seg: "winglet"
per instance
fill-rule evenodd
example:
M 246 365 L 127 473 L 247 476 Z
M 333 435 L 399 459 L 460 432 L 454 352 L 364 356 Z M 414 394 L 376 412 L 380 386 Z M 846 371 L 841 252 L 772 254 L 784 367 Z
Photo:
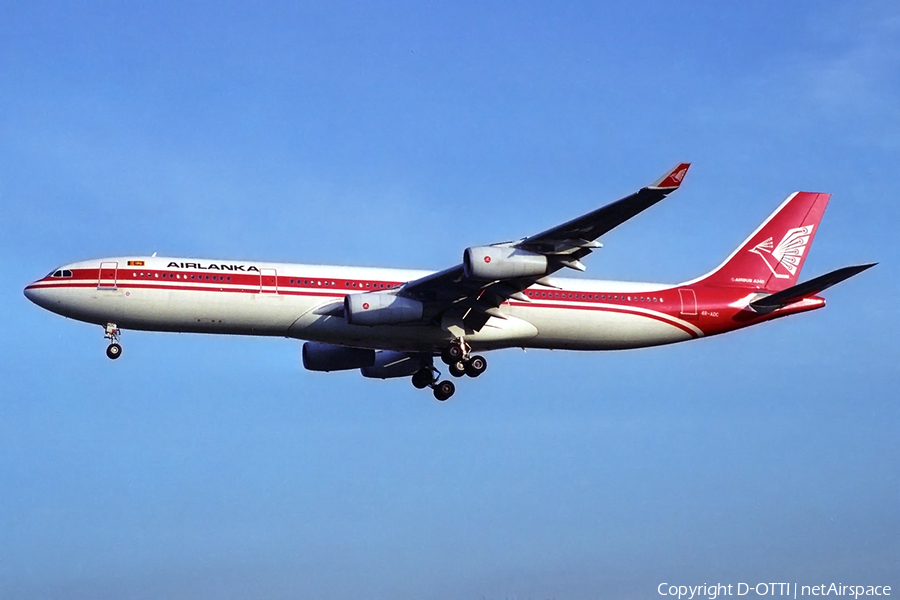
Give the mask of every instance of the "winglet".
M 670 171 L 654 184 L 650 187 L 654 189 L 663 189 L 672 190 L 676 189 L 680 186 L 682 181 L 690 166 L 690 163 L 681 163 Z

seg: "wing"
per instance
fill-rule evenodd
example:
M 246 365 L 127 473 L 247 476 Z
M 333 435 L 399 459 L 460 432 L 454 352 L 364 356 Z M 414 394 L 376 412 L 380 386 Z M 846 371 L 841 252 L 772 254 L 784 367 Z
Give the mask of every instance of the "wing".
M 679 187 L 689 167 L 689 163 L 682 163 L 667 173 L 654 184 L 624 198 L 558 226 L 518 241 L 498 244 L 488 247 L 505 253 L 545 261 L 546 267 L 539 275 L 507 276 L 488 279 L 467 275 L 467 267 L 462 264 L 407 283 L 397 291 L 398 295 L 424 303 L 424 319 L 439 322 L 447 317 L 462 323 L 467 330 L 479 331 L 491 317 L 506 318 L 499 306 L 511 298 L 529 302 L 522 291 L 535 284 L 548 285 L 545 277 L 565 267 L 583 271 L 586 267 L 579 261 L 601 245 L 596 239 L 660 201 Z M 485 256 L 484 261 L 490 264 L 490 258 Z

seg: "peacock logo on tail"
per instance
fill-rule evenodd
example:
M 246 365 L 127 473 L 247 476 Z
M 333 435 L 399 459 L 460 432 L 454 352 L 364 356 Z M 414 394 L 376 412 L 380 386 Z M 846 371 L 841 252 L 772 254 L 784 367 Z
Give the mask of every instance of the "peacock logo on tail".
M 748 251 L 760 256 L 776 278 L 785 279 L 795 276 L 799 267 L 813 231 L 815 225 L 809 225 L 788 230 L 779 244 L 773 248 L 773 237 L 768 238 Z

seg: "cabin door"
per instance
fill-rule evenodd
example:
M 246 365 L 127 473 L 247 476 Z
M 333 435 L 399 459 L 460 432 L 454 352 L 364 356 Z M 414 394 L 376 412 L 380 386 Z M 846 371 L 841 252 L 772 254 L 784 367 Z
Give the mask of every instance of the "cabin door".
M 117 289 L 117 262 L 102 262 L 100 266 L 97 288 L 113 290 Z
M 260 293 L 277 293 L 277 272 L 275 269 L 267 268 L 262 268 L 260 271 Z
M 681 301 L 681 315 L 686 316 L 697 316 L 697 303 L 695 291 L 691 289 L 678 289 Z

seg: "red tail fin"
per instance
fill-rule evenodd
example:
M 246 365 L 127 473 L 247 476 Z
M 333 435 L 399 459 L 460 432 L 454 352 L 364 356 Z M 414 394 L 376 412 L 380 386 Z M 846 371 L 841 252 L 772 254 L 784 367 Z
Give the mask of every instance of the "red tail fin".
M 694 282 L 709 285 L 750 288 L 772 292 L 780 291 L 795 285 L 831 194 L 797 192 L 792 195 L 730 256 L 718 268 Z

